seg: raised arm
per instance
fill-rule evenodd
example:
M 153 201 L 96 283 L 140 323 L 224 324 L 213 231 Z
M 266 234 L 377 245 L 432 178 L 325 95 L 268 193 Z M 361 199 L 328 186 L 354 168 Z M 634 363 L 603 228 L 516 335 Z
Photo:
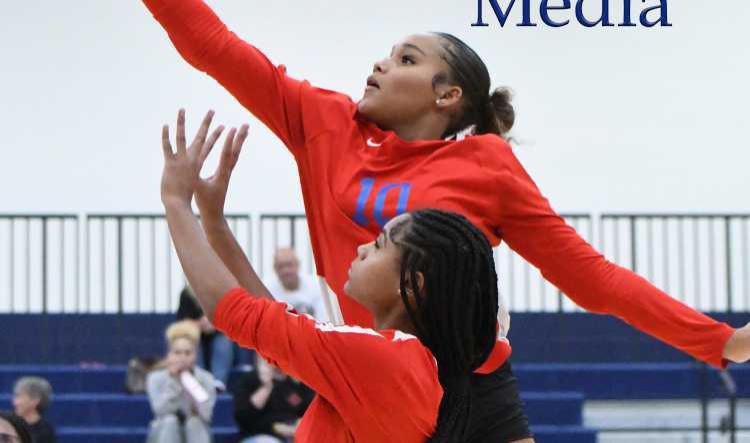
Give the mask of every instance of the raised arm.
M 191 208 L 193 193 L 199 178 L 200 167 L 224 128 L 220 126 L 207 139 L 208 129 L 213 115 L 210 111 L 204 119 L 199 131 L 189 148 L 186 147 L 184 124 L 185 120 L 184 110 L 179 111 L 177 125 L 176 152 L 171 146 L 167 125 L 162 128 L 162 148 L 165 161 L 161 184 L 161 196 L 171 237 L 184 272 L 192 288 L 206 315 L 211 319 L 221 297 L 231 289 L 238 286 L 238 281 L 226 267 L 210 246 Z M 234 139 L 234 129 L 230 134 Z
M 201 216 L 201 221 L 203 229 L 211 246 L 241 285 L 250 292 L 257 295 L 272 298 L 270 293 L 251 265 L 247 257 L 234 236 L 224 216 L 224 207 L 231 174 L 238 160 L 242 146 L 247 135 L 247 128 L 242 128 L 236 138 L 228 136 L 222 150 L 218 166 L 214 174 L 208 178 L 198 180 L 196 187 L 195 197 Z
M 372 330 L 349 327 L 336 328 L 328 324 L 316 324 L 312 318 L 287 312 L 286 305 L 248 292 L 239 286 L 238 282 L 212 249 L 189 205 L 199 178 L 200 166 L 221 132 L 221 127 L 207 137 L 211 114 L 207 115 L 193 143 L 187 149 L 184 134 L 184 111 L 179 111 L 176 150 L 172 150 L 167 127 L 163 128 L 162 143 L 165 162 L 160 194 L 165 208 L 170 233 L 185 274 L 204 310 L 216 327 L 242 346 L 253 348 L 285 372 L 304 382 L 344 411 L 382 402 L 379 384 L 372 384 L 372 378 L 377 376 L 380 383 L 388 385 L 402 383 L 404 377 L 412 377 L 415 383 L 438 385 L 433 356 L 413 338 L 392 341 Z M 425 389 L 425 397 L 415 401 L 431 400 L 437 410 L 441 393 L 434 389 Z M 412 361 L 404 361 L 398 349 L 412 349 Z M 431 368 L 432 379 L 428 379 L 423 368 Z M 374 367 L 383 373 L 373 374 Z M 234 140 L 234 133 L 230 130 L 230 138 Z
M 290 148 L 302 146 L 304 135 L 301 114 L 300 96 L 303 83 L 287 76 L 283 66 L 276 67 L 259 50 L 242 40 L 227 28 L 210 8 L 201 0 L 142 0 L 167 33 L 174 45 L 183 58 L 198 70 L 205 72 L 219 82 L 244 106 L 276 134 Z
M 503 151 L 504 168 L 498 176 L 499 185 L 500 215 L 498 226 L 507 245 L 539 269 L 544 277 L 560 289 L 574 302 L 588 311 L 616 316 L 636 328 L 699 359 L 718 367 L 725 366 L 723 350 L 735 330 L 726 324 L 718 322 L 674 299 L 638 275 L 605 259 L 603 255 L 596 251 L 556 214 L 507 146 Z

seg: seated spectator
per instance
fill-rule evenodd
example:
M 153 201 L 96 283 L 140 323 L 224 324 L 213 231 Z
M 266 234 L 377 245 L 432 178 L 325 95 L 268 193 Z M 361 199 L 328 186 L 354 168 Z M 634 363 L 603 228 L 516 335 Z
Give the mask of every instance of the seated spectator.
M 195 366 L 196 358 L 196 349 L 199 342 L 200 331 L 193 321 L 183 321 L 172 324 L 165 332 L 169 348 L 165 363 L 166 367 L 149 373 L 147 380 L 147 393 L 154 416 L 148 438 L 148 443 L 207 443 L 211 442 L 210 427 L 213 410 L 216 400 L 215 380 L 210 373 Z
M 34 443 L 54 443 L 56 440 L 55 431 L 52 425 L 45 420 L 43 416 L 51 403 L 52 395 L 52 389 L 50 383 L 42 377 L 23 377 L 15 382 L 14 391 L 13 404 L 16 415 L 24 419 L 28 426 Z
M 305 313 L 310 315 L 320 322 L 331 321 L 325 307 L 319 284 L 317 278 L 310 274 L 300 274 L 298 257 L 292 248 L 279 248 L 274 255 L 274 270 L 277 277 L 264 283 L 275 299 L 289 304 L 299 313 Z
M 0 442 L 5 443 L 34 443 L 27 425 L 23 418 L 5 411 L 0 411 Z
M 290 441 L 294 435 L 298 423 L 314 396 L 314 392 L 303 384 L 292 378 L 287 376 L 276 368 L 258 357 L 257 362 L 257 370 L 246 374 L 241 378 L 234 393 L 235 420 L 240 430 L 241 438 L 241 443 L 278 443 Z
M 200 329 L 200 345 L 197 360 L 199 365 L 212 373 L 215 379 L 222 383 L 218 386 L 223 390 L 228 382 L 229 375 L 236 356 L 240 354 L 239 347 L 220 332 L 215 329 L 203 312 L 190 287 L 186 286 L 181 293 L 176 317 L 178 321 L 187 319 L 195 321 Z

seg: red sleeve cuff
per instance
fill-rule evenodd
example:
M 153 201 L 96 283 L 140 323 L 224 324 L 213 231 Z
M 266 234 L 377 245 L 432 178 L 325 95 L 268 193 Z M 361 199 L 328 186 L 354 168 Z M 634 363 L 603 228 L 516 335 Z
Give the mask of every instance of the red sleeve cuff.
M 218 329 L 223 331 L 228 326 L 226 324 L 234 306 L 237 300 L 250 295 L 243 287 L 238 287 L 230 290 L 226 293 L 222 297 L 216 307 L 212 321 L 213 325 Z
M 508 340 L 504 338 L 498 338 L 489 356 L 481 366 L 473 372 L 476 373 L 486 375 L 495 371 L 503 365 L 508 359 L 512 353 L 512 349 Z

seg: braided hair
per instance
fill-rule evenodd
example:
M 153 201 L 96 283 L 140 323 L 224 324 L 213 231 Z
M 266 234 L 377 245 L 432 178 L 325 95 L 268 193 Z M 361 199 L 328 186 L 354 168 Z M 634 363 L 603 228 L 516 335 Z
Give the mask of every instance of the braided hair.
M 433 354 L 437 362 L 439 380 L 444 391 L 440 406 L 436 431 L 429 442 L 462 442 L 466 433 L 471 404 L 470 376 L 488 357 L 495 343 L 498 306 L 497 278 L 491 246 L 484 235 L 463 216 L 435 209 L 417 210 L 389 230 L 392 242 L 401 248 L 400 292 L 408 314 L 420 340 Z M 418 282 L 418 272 L 424 277 Z
M 490 77 L 487 67 L 475 51 L 460 39 L 448 33 L 434 33 L 443 40 L 442 48 L 444 52 L 442 57 L 449 67 L 449 72 L 443 72 L 436 75 L 433 79 L 433 88 L 439 84 L 453 84 L 461 87 L 465 98 L 460 112 L 454 117 L 443 135 L 443 139 L 454 135 L 473 125 L 475 134 L 485 134 L 489 133 L 504 136 L 512 127 L 515 121 L 515 112 L 511 103 L 512 95 L 510 89 L 501 87 L 490 92 Z

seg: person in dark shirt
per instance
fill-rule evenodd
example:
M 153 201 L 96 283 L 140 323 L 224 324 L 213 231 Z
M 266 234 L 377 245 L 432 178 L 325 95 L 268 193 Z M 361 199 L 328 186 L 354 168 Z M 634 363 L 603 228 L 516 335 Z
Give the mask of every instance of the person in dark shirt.
M 13 404 L 16 415 L 22 417 L 28 425 L 32 438 L 33 443 L 56 443 L 56 438 L 55 431 L 52 425 L 44 419 L 43 415 L 50 405 L 52 396 L 52 388 L 48 381 L 39 377 L 22 377 L 15 384 L 14 391 Z
M 280 442 L 291 441 L 298 423 L 314 396 L 314 392 L 308 387 L 283 373 L 258 356 L 257 370 L 244 374 L 237 384 L 234 394 L 234 414 L 242 439 L 241 443 Z
M 8 441 L 20 443 L 33 443 L 33 441 L 28 426 L 23 418 L 11 413 L 4 411 L 0 411 L 0 441 Z

